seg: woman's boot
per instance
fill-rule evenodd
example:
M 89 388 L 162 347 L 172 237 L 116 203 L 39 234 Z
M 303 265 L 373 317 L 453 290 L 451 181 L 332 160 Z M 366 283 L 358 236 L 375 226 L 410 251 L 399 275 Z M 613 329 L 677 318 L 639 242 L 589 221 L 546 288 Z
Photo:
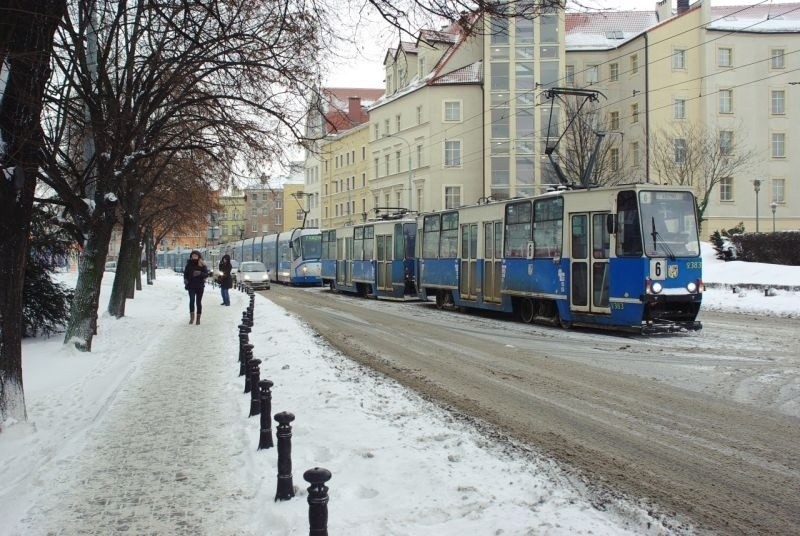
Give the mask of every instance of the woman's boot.
M 195 320 L 195 314 L 196 313 L 192 312 L 190 314 L 190 320 L 189 324 L 193 324 Z
M 200 325 L 200 316 L 201 316 L 199 312 L 196 316 L 196 325 Z

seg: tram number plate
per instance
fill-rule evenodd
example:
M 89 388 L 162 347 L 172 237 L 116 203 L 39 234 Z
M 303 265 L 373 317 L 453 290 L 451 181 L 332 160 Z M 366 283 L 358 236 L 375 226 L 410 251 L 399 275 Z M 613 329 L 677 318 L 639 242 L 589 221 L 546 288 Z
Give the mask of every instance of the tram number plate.
M 667 263 L 666 259 L 651 259 L 650 264 L 650 280 L 665 280 L 667 275 Z

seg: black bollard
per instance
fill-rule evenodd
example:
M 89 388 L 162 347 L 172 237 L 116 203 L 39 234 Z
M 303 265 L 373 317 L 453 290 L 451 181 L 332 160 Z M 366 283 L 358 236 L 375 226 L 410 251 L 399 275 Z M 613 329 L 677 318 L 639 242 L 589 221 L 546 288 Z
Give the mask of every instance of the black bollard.
M 258 383 L 260 378 L 260 369 L 261 359 L 251 359 L 249 362 L 249 370 L 251 390 L 251 404 L 249 416 L 257 415 L 261 413 L 260 395 Z
M 277 463 L 278 467 L 277 488 L 275 501 L 291 499 L 294 495 L 292 476 L 291 449 L 291 443 L 292 429 L 290 423 L 296 418 L 293 414 L 285 411 L 275 415 L 274 419 L 279 423 L 276 430 L 278 455 Z
M 240 331 L 239 334 L 239 346 L 238 361 L 241 362 L 243 361 L 244 345 L 249 343 L 249 336 L 247 333 Z
M 252 356 L 253 345 L 248 342 L 243 345 L 241 357 L 240 364 L 239 376 L 244 376 L 247 371 L 247 363 Z
M 308 536 L 328 536 L 327 525 L 328 517 L 327 504 L 329 499 L 328 492 L 328 487 L 324 484 L 331 479 L 331 472 L 323 468 L 316 467 L 306 471 L 303 476 L 306 481 L 311 484 L 308 488 L 309 520 L 310 531 Z
M 261 407 L 260 428 L 260 438 L 257 450 L 268 449 L 274 446 L 272 437 L 271 424 L 271 389 L 273 382 L 267 379 L 263 379 L 258 382 L 259 387 Z
M 251 392 L 251 381 L 250 366 L 250 362 L 253 358 L 252 348 L 248 348 L 245 354 L 244 369 L 243 375 L 245 376 L 244 391 L 242 391 L 246 394 Z

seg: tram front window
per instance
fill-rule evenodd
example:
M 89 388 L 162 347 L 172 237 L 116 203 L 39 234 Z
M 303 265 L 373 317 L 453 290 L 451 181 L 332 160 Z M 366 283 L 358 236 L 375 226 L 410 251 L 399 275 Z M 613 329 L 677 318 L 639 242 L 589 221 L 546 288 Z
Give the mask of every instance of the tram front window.
M 694 197 L 690 192 L 680 191 L 643 191 L 639 193 L 640 217 L 642 228 L 642 236 L 646 255 L 650 257 L 692 257 L 700 255 L 700 250 Z
M 301 237 L 302 249 L 302 254 L 305 259 L 319 259 L 322 254 L 322 240 L 321 235 L 317 234 L 318 235 L 308 235 Z

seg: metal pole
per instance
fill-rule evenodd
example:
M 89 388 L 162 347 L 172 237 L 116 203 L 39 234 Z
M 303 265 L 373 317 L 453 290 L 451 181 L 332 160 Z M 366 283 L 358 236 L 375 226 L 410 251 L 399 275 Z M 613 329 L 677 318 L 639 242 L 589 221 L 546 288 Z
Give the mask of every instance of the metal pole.
M 754 186 L 756 205 L 756 233 L 760 232 L 759 231 L 759 209 L 758 196 L 761 184 L 761 180 L 755 178 L 753 182 Z

